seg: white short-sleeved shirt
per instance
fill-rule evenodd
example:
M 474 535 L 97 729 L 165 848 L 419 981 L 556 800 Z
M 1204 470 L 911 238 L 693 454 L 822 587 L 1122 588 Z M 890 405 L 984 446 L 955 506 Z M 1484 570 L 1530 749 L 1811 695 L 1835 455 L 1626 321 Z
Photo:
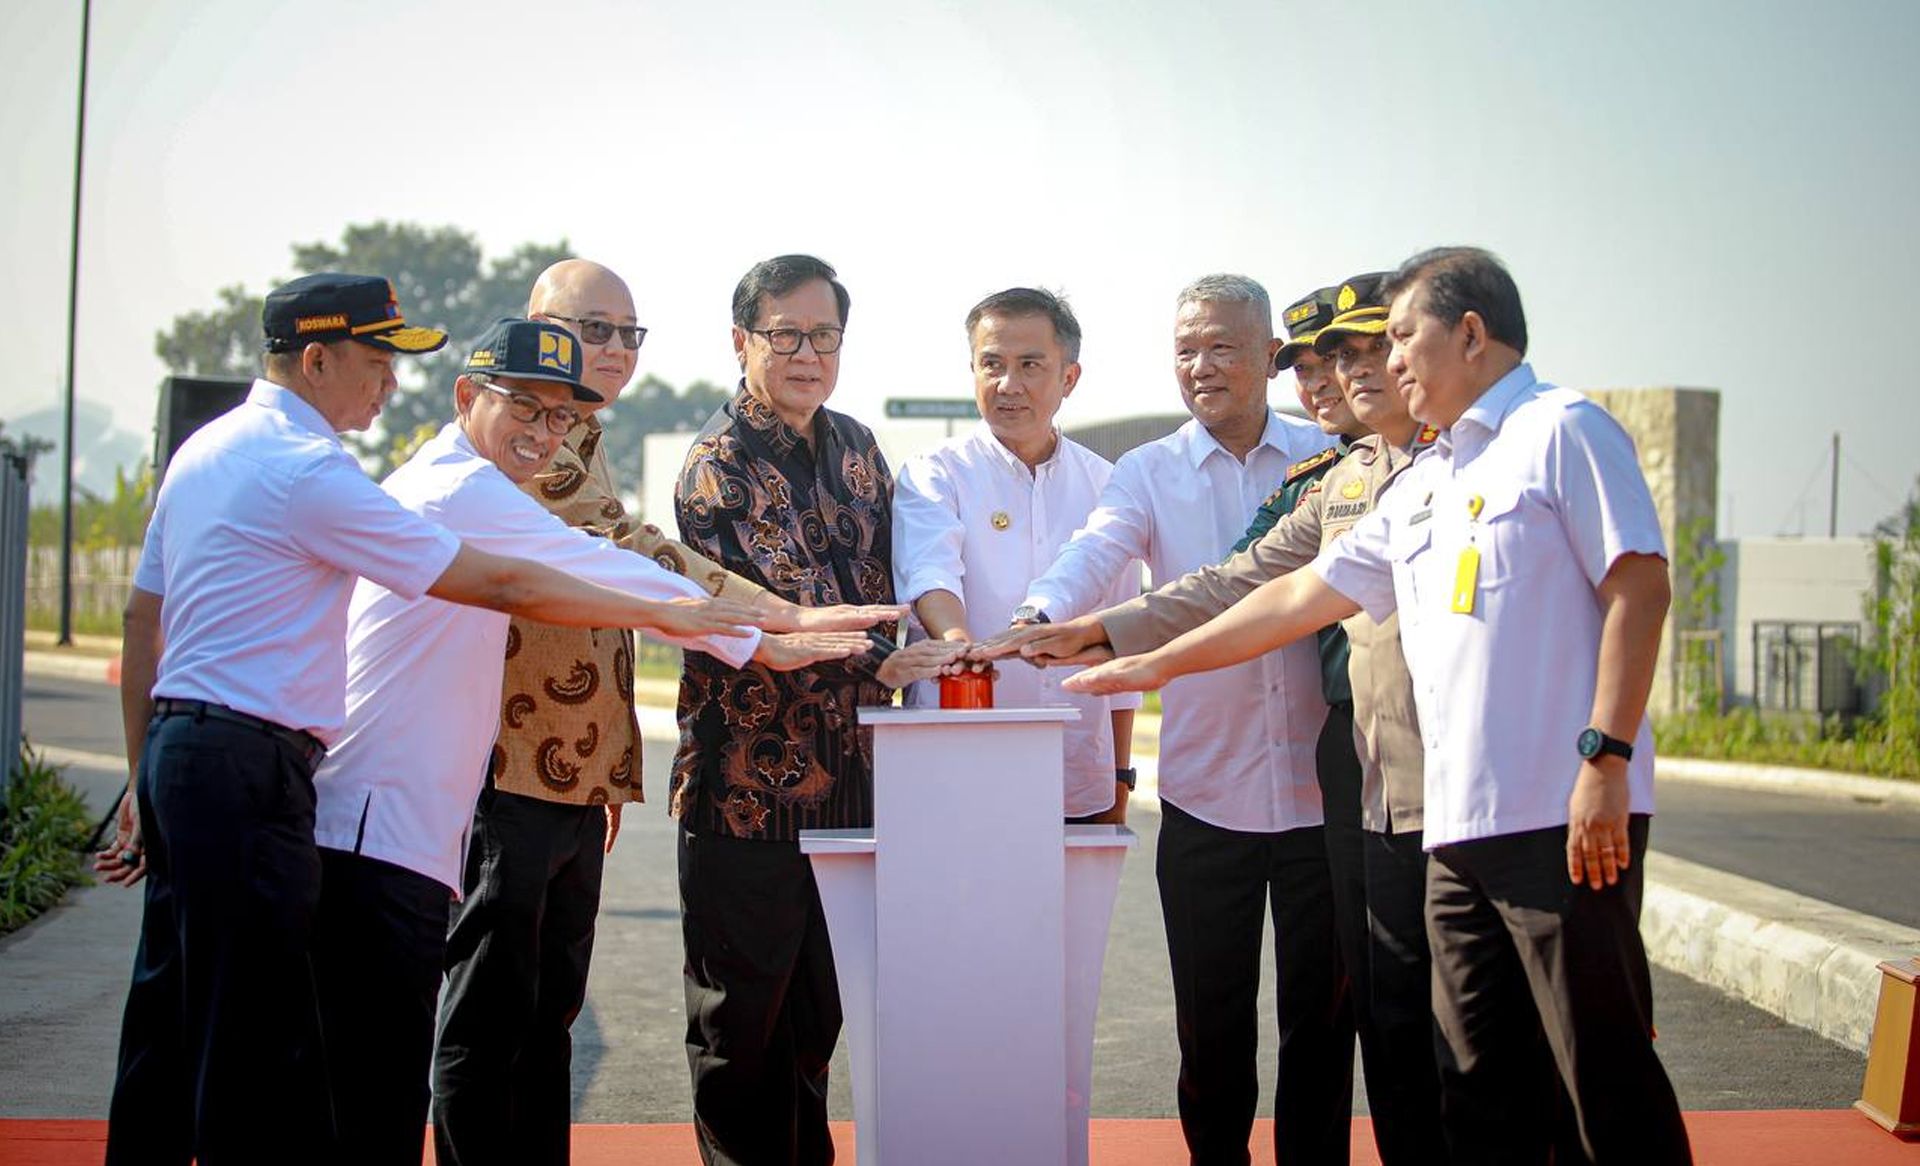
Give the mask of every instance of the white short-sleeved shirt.
M 1591 719 L 1602 620 L 1595 589 L 1619 556 L 1665 553 L 1659 521 L 1630 437 L 1610 415 L 1578 393 L 1538 382 L 1524 363 L 1495 384 L 1403 474 L 1379 507 L 1311 564 L 1321 578 L 1379 619 L 1397 610 L 1425 746 L 1426 847 L 1564 825 L 1579 763 L 1574 741 Z M 1652 813 L 1654 755 L 1650 723 L 1643 717 L 1628 768 L 1631 812 Z M 1471 545 L 1479 554 L 1477 595 L 1470 615 L 1452 610 L 1462 552 Z
M 999 442 L 984 421 L 971 433 L 908 461 L 897 473 L 893 509 L 893 555 L 896 598 L 910 604 L 934 589 L 959 595 L 966 608 L 968 635 L 979 640 L 1005 630 L 1011 612 L 1026 598 L 1027 588 L 1092 512 L 1112 472 L 1112 465 L 1085 447 L 1059 436 L 1053 456 L 1031 470 Z M 1065 816 L 1085 816 L 1111 808 L 1114 798 L 1113 710 L 1139 707 L 1139 694 L 1111 697 L 1073 694 L 1060 687 L 1075 669 L 1039 668 L 1017 658 L 999 662 L 994 703 L 1004 707 L 1073 706 L 1082 715 L 1064 730 Z M 1110 580 L 1099 602 L 1106 607 L 1138 594 L 1138 566 L 1129 560 Z M 937 705 L 937 685 L 923 681 L 909 689 L 908 704 Z
M 257 379 L 243 403 L 195 432 L 174 456 L 160 490 L 133 585 L 162 599 L 163 651 L 152 696 L 213 702 L 313 735 L 330 745 L 344 724 L 345 617 L 350 589 L 362 575 L 405 595 L 421 595 L 445 570 L 460 549 L 457 537 L 401 507 L 370 481 L 316 408 L 289 390 Z
M 459 892 L 467 833 L 498 729 L 509 618 L 503 613 L 395 591 L 365 579 L 353 591 L 347 630 L 346 730 L 316 773 L 316 840 L 320 846 L 363 854 L 421 873 Z M 700 586 L 608 541 L 564 524 L 476 452 L 457 424 L 448 424 L 380 486 L 404 508 L 441 524 L 470 545 L 491 553 L 529 559 L 595 583 L 650 599 L 705 598 Z M 672 641 L 740 666 L 760 643 L 755 635 Z
M 1173 434 L 1121 456 L 1094 512 L 1026 596 L 1056 621 L 1076 617 L 1103 605 L 1111 577 L 1132 558 L 1145 562 L 1156 586 L 1221 559 L 1242 535 L 1262 502 L 1282 483 L 1289 465 L 1333 444 L 1333 439 L 1308 422 L 1271 411 L 1261 442 L 1239 462 L 1200 423 L 1191 420 Z M 1309 640 L 1230 668 L 1178 678 L 1162 690 L 1163 719 L 1158 768 L 1160 797 L 1212 825 L 1241 831 L 1276 832 L 1324 822 L 1316 775 L 1315 746 L 1328 710 L 1321 693 L 1317 647 Z

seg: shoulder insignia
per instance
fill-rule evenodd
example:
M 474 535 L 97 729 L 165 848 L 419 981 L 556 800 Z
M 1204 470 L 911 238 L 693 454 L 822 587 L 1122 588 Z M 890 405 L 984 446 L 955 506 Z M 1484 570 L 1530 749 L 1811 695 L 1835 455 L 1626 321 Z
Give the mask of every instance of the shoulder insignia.
M 1289 484 L 1314 471 L 1330 464 L 1339 457 L 1338 447 L 1329 447 L 1321 452 L 1288 467 L 1284 479 Z
M 1437 438 L 1440 432 L 1436 428 L 1430 425 L 1423 425 L 1416 435 L 1413 444 L 1416 447 L 1432 444 Z
M 1364 480 L 1356 477 L 1347 482 L 1341 489 L 1341 496 L 1345 499 L 1351 500 L 1359 498 L 1364 494 L 1366 486 Z

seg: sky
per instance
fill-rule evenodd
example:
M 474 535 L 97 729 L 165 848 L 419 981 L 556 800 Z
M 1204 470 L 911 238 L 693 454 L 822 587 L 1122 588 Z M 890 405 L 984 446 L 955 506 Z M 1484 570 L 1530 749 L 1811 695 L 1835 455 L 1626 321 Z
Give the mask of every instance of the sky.
M 1285 301 L 1436 244 L 1479 243 L 1502 256 L 1523 289 L 1538 374 L 1574 388 L 1674 385 L 1721 390 L 1720 535 L 1825 534 L 1831 435 L 1841 434 L 1840 533 L 1860 533 L 1894 510 L 1920 476 L 1915 373 L 1873 353 L 1917 315 L 1920 262 L 1920 3 L 1885 2 L 1394 0 L 1358 5 L 1239 2 L 826 0 L 822 4 L 342 0 L 322 6 L 253 0 L 97 0 L 93 3 L 75 378 L 86 441 L 113 430 L 135 451 L 147 445 L 160 378 L 152 336 L 234 283 L 258 292 L 293 273 L 290 248 L 377 219 L 463 227 L 493 255 L 560 237 L 627 276 L 649 331 L 639 368 L 676 384 L 736 377 L 728 336 L 731 287 L 755 260 L 808 251 L 835 263 L 853 296 L 835 408 L 876 421 L 887 397 L 969 395 L 963 315 L 984 294 L 1022 283 L 1065 291 L 1084 325 L 1083 376 L 1062 423 L 1181 408 L 1172 373 L 1172 320 L 1178 288 L 1207 271 L 1244 271 Z M 11 321 L 0 421 L 57 409 L 63 384 L 80 5 L 0 0 L 0 312 Z

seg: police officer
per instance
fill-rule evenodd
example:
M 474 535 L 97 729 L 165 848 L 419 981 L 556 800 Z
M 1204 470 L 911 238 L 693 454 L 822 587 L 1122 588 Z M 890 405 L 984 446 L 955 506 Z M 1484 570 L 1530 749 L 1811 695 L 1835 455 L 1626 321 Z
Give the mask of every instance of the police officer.
M 1261 653 L 1363 609 L 1379 620 L 1398 612 L 1423 733 L 1427 899 L 1446 1138 L 1456 1161 L 1547 1161 L 1554 1136 L 1556 1083 L 1570 1098 L 1583 1154 L 1598 1163 L 1689 1163 L 1688 1137 L 1670 1084 L 1653 1049 L 1650 975 L 1637 924 L 1652 798 L 1652 733 L 1644 712 L 1670 592 L 1661 528 L 1630 438 L 1610 416 L 1577 393 L 1539 382 L 1523 359 L 1528 335 L 1517 289 L 1502 264 L 1479 248 L 1442 248 L 1409 258 L 1387 284 L 1388 373 L 1416 417 L 1442 431 L 1433 449 L 1406 471 L 1381 505 L 1303 570 L 1264 585 L 1227 615 L 1157 651 L 1097 666 L 1067 681 L 1068 689 L 1126 692 Z
M 195 433 L 178 451 L 159 493 L 126 613 L 122 695 L 131 777 L 115 842 L 95 864 L 110 881 L 128 885 L 146 876 L 146 895 L 109 1120 L 108 1162 L 230 1162 L 330 1160 L 333 1131 L 309 953 L 321 869 L 314 838 L 314 768 L 345 723 L 346 609 L 354 581 L 363 576 L 406 596 L 427 595 L 561 622 L 624 626 L 642 610 L 639 601 L 526 561 L 484 553 L 401 506 L 368 479 L 335 434 L 369 426 L 394 388 L 393 359 L 438 350 L 446 335 L 407 323 L 386 279 L 323 272 L 272 291 L 264 303 L 265 369 L 242 404 Z M 749 623 L 752 617 L 730 600 L 689 603 L 687 625 Z

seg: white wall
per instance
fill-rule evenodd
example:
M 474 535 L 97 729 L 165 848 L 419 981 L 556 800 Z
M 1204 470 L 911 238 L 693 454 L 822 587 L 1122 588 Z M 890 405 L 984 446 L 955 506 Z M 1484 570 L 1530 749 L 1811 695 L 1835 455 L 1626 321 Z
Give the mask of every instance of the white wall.
M 1870 539 L 1745 538 L 1719 544 L 1726 557 L 1720 580 L 1727 690 L 1736 704 L 1751 704 L 1753 697 L 1753 624 L 1757 621 L 1783 620 L 1863 623 L 1865 598 L 1874 585 Z

